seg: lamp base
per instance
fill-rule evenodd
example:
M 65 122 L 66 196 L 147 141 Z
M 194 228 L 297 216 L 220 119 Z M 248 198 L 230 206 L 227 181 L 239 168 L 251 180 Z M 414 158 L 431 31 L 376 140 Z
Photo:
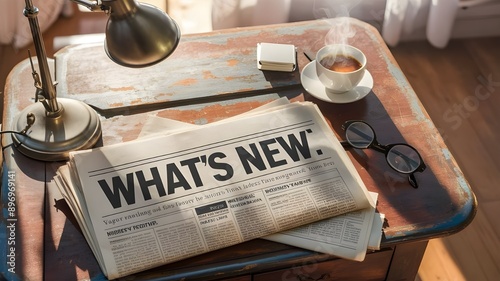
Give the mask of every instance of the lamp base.
M 35 115 L 35 122 L 28 131 L 24 135 L 18 134 L 12 134 L 12 139 L 15 145 L 20 152 L 28 157 L 44 161 L 60 161 L 69 159 L 69 152 L 72 151 L 91 148 L 96 144 L 100 137 L 102 132 L 99 117 L 93 109 L 83 102 L 71 99 L 59 98 L 57 100 L 61 113 L 54 116 L 47 115 L 45 108 L 40 102 L 35 103 L 27 107 L 22 111 L 14 122 L 14 126 L 18 132 L 25 128 L 27 123 L 26 119 L 28 114 L 31 113 Z

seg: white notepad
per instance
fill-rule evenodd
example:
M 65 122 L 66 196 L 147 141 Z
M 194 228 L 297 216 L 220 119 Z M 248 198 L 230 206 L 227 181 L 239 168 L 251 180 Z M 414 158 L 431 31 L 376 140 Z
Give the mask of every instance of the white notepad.
M 295 70 L 296 64 L 296 49 L 294 45 L 288 44 L 262 43 L 257 43 L 257 65 L 258 69 L 264 70 L 281 71 L 290 72 Z

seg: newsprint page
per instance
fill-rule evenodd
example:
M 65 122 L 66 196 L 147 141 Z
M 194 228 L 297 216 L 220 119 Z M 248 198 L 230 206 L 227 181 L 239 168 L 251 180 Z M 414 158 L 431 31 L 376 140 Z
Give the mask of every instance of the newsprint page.
M 72 153 L 69 162 L 59 170 L 55 181 L 76 217 L 89 244 L 104 273 L 109 279 L 113 279 L 253 239 L 266 236 L 350 212 L 374 208 L 374 201 L 341 145 L 314 104 L 303 102 L 275 106 L 216 123 L 176 130 L 119 144 Z

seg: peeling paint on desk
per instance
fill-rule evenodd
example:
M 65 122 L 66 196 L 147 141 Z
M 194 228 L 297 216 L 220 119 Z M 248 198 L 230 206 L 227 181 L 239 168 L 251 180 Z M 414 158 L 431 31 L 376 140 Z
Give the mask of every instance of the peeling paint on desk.
M 120 107 L 124 105 L 123 103 L 112 103 L 114 104 L 110 104 L 110 106 L 115 107 Z
M 421 224 L 417 224 L 407 225 L 400 229 L 396 227 L 392 227 L 390 233 L 384 231 L 385 238 L 384 236 L 385 243 L 401 243 L 411 239 L 417 236 L 421 239 L 429 239 L 451 235 L 464 229 L 472 220 L 475 214 L 475 198 L 473 194 L 468 194 L 473 196 L 474 200 L 466 201 L 470 203 L 460 207 L 460 212 L 454 213 L 456 214 L 445 221 L 438 222 L 431 225 Z M 439 233 L 439 236 L 436 234 Z
M 185 78 L 187 79 L 180 80 L 173 84 L 173 86 L 190 86 L 195 84 L 198 83 L 198 80 L 193 78 Z
M 231 59 L 227 60 L 227 65 L 232 67 L 237 65 L 239 64 L 239 60 L 235 59 Z
M 160 111 L 157 114 L 158 117 L 170 118 L 176 120 L 188 122 L 199 125 L 207 124 L 227 118 L 247 111 L 258 107 L 278 98 L 277 94 L 267 94 L 265 95 L 256 96 L 234 100 L 221 101 L 205 104 L 199 104 L 187 105 L 166 110 Z
M 467 180 L 466 180 L 461 172 L 458 168 L 455 168 L 455 171 L 458 176 L 457 175 L 457 180 L 458 184 L 461 188 L 460 192 L 461 191 L 463 196 L 467 196 L 468 198 L 472 198 L 475 196 L 472 192 L 472 191 L 469 187 Z
M 210 71 L 203 71 L 203 78 L 206 79 L 213 79 L 217 77 Z
M 131 91 L 135 91 L 136 89 L 132 86 L 127 86 L 129 87 L 124 87 L 116 88 L 110 87 L 109 90 L 111 91 L 118 92 Z
M 273 73 L 258 70 L 256 66 L 256 44 L 263 38 L 281 38 L 285 41 L 292 40 L 312 29 L 329 27 L 308 24 L 295 27 L 289 30 L 276 27 L 247 29 L 239 31 L 222 31 L 211 36 L 183 36 L 177 50 L 168 59 L 150 67 L 138 70 L 125 68 L 115 65 L 107 59 L 101 44 L 82 46 L 69 47 L 58 53 L 56 62 L 60 69 L 59 74 L 66 78 L 61 86 L 62 92 L 61 96 L 82 100 L 103 112 L 131 106 L 141 106 L 137 101 L 140 97 L 145 107 L 155 103 L 164 103 L 189 100 L 212 96 L 228 95 L 258 91 L 275 88 L 300 85 L 300 74 L 298 70 L 291 73 Z M 79 69 L 92 67 L 89 61 L 80 59 L 91 55 L 100 65 L 92 76 L 81 76 Z M 196 63 L 186 63 L 186 59 L 196 59 Z M 78 58 L 71 55 L 76 52 L 80 53 Z M 100 71 L 104 71 L 108 75 L 100 75 Z M 165 91 L 171 94 L 168 96 L 164 95 Z M 103 94 L 107 98 L 100 98 Z
M 452 157 L 450 152 L 449 149 L 445 148 L 442 149 L 443 156 L 444 156 L 446 160 L 450 160 Z
M 404 74 L 400 68 L 392 63 L 387 56 L 383 56 L 386 62 L 388 67 L 388 71 L 392 74 L 401 90 L 401 93 L 407 96 L 411 106 L 413 114 L 417 121 L 422 121 L 428 118 L 426 114 L 422 110 L 419 100 L 415 98 L 416 96 L 413 90 L 409 84 Z

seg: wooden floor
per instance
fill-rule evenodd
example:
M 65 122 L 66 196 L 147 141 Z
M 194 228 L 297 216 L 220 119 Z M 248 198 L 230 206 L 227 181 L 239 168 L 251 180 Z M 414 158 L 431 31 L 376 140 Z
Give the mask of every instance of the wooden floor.
M 417 94 L 443 136 L 477 196 L 479 204 L 478 214 L 472 224 L 460 233 L 441 239 L 431 240 L 427 249 L 416 280 L 454 280 L 497 280 L 500 275 L 500 172 L 500 149 L 498 143 L 500 139 L 500 38 L 482 38 L 478 39 L 453 40 L 444 50 L 436 49 L 423 42 L 404 43 L 391 50 Z M 61 18 L 44 36 L 49 57 L 53 55 L 52 42 L 54 36 L 104 32 L 105 18 L 102 14 L 88 13 L 82 14 L 77 12 L 75 16 L 68 18 Z M 20 50 L 14 50 L 10 47 L 0 46 L 0 89 L 3 89 L 7 74 L 14 65 L 27 57 L 27 48 Z
M 427 249 L 419 271 L 419 280 L 500 280 L 500 150 L 498 144 L 500 137 L 500 38 L 477 38 L 477 39 L 452 40 L 444 50 L 436 49 L 425 42 L 415 42 L 405 43 L 393 48 L 392 52 L 435 124 L 439 129 L 451 151 L 473 189 L 478 199 L 478 212 L 474 221 L 463 232 L 441 239 L 431 240 Z

